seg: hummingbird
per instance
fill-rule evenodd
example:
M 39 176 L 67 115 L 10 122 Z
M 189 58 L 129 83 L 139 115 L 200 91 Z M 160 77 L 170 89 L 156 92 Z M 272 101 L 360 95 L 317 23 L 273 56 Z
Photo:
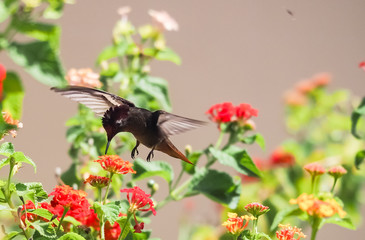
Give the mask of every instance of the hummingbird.
M 152 111 L 142 108 L 136 107 L 134 103 L 111 93 L 91 88 L 76 86 L 68 86 L 62 89 L 54 87 L 50 89 L 65 97 L 77 102 L 83 104 L 89 108 L 98 116 L 102 117 L 102 123 L 107 135 L 107 144 L 105 154 L 107 153 L 110 143 L 114 136 L 121 132 L 128 132 L 132 133 L 136 140 L 136 144 L 131 153 L 131 157 L 133 160 L 138 153 L 138 146 L 141 144 L 151 149 L 146 158 L 148 162 L 154 157 L 154 149 L 186 162 L 192 164 L 173 144 L 169 139 L 169 136 L 175 135 L 204 125 L 206 122 L 192 119 L 172 114 L 162 110 Z

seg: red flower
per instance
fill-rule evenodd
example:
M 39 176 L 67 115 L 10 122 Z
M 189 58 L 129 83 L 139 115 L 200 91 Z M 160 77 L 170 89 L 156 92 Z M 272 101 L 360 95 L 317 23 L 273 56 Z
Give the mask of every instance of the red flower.
M 242 103 L 240 105 L 236 107 L 236 116 L 238 119 L 247 120 L 249 119 L 253 116 L 257 117 L 258 115 L 258 110 L 253 108 L 252 107 L 250 104 Z
M 86 192 L 79 190 L 75 190 L 70 187 L 71 186 L 65 185 L 55 187 L 53 192 L 48 196 L 53 196 L 53 199 L 51 201 L 51 205 L 56 211 L 58 216 L 61 217 L 65 208 L 69 209 L 68 210 L 66 216 L 71 216 L 82 223 L 85 223 L 90 213 L 90 205 L 86 197 Z
M 365 70 L 365 61 L 363 61 L 359 63 L 359 68 L 363 68 L 361 69 Z
M 313 176 L 321 175 L 325 173 L 326 172 L 324 168 L 319 163 L 315 162 L 313 163 L 311 163 L 304 166 L 304 169 L 308 172 Z
M 285 225 L 279 224 L 279 226 L 281 229 L 281 230 L 276 232 L 277 239 L 282 240 L 299 240 L 300 238 L 304 238 L 307 236 L 302 233 L 300 228 L 290 226 L 290 224 Z
M 47 222 L 50 220 L 41 217 L 28 211 L 29 210 L 40 209 L 46 209 L 50 211 L 52 213 L 56 215 L 54 210 L 49 203 L 45 202 L 40 203 L 36 206 L 32 201 L 28 200 L 25 205 L 22 206 L 21 211 L 21 219 L 25 224 L 25 219 L 26 219 L 31 222 L 34 222 L 38 220 L 41 220 L 45 222 Z M 25 213 L 26 211 L 26 215 Z
M 293 166 L 295 163 L 295 158 L 291 153 L 285 152 L 285 150 L 278 148 L 271 154 L 270 159 L 270 165 L 275 166 L 279 165 L 280 166 Z
M 116 221 L 112 226 L 108 220 L 105 224 L 104 229 L 105 239 L 109 240 L 117 240 L 120 234 L 121 234 L 121 230 L 120 226 Z
M 134 227 L 135 233 L 141 233 L 144 228 L 144 222 L 138 223 L 137 221 L 136 224 Z
M 0 101 L 2 100 L 3 86 L 3 81 L 5 80 L 6 76 L 6 71 L 5 67 L 1 64 L 0 65 Z
M 96 176 L 94 175 L 90 175 L 84 182 L 84 184 L 89 183 L 91 186 L 99 188 L 102 188 L 108 185 L 110 179 L 106 177 Z
M 232 121 L 232 117 L 236 116 L 235 115 L 235 108 L 231 102 L 223 102 L 225 103 L 217 104 L 214 105 L 205 113 L 211 116 L 209 117 L 213 120 L 212 121 L 219 123 L 224 122 L 228 122 Z
M 133 164 L 120 158 L 118 155 L 103 155 L 105 156 L 100 156 L 98 160 L 95 160 L 95 162 L 99 162 L 102 168 L 107 171 L 114 174 L 120 174 L 135 173 L 137 172 L 132 169 Z
M 156 215 L 156 211 L 155 211 L 153 202 L 149 197 L 152 195 L 147 194 L 141 189 L 137 186 L 133 187 L 135 188 L 123 189 L 119 192 L 126 192 L 127 194 L 127 198 L 130 205 L 129 211 L 134 213 L 137 211 L 149 211 L 151 210 L 154 215 Z M 147 205 L 149 205 L 149 207 L 147 208 L 143 208 Z M 129 195 L 131 194 L 132 196 Z
M 245 207 L 246 211 L 252 214 L 256 218 L 263 214 L 264 214 L 270 210 L 269 207 L 268 207 L 256 202 L 252 202 L 254 203 L 247 204 Z

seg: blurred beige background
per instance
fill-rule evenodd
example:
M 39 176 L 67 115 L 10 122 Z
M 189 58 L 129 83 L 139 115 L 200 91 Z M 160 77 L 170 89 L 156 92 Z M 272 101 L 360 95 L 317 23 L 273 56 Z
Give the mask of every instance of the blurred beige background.
M 268 1 L 260 0 L 232 0 L 228 1 L 210 0 L 191 1 L 163 0 L 111 0 L 107 1 L 89 0 L 85 1 L 77 0 L 75 5 L 67 5 L 63 16 L 59 21 L 62 27 L 61 56 L 65 69 L 89 67 L 93 67 L 98 53 L 111 42 L 111 31 L 118 18 L 117 10 L 120 6 L 132 6 L 131 20 L 136 26 L 149 22 L 148 9 L 165 10 L 179 22 L 180 31 L 167 34 L 167 43 L 182 57 L 183 63 L 179 66 L 165 62 L 152 65 L 152 74 L 167 79 L 170 85 L 170 96 L 172 100 L 174 113 L 202 120 L 206 119 L 205 112 L 212 104 L 230 100 L 235 104 L 246 102 L 259 109 L 259 117 L 255 119 L 258 131 L 264 135 L 267 145 L 266 153 L 256 147 L 249 150 L 253 155 L 265 157 L 285 138 L 283 115 L 282 94 L 300 80 L 319 72 L 330 72 L 334 77 L 331 89 L 343 87 L 351 89 L 356 95 L 365 95 L 365 72 L 358 68 L 358 63 L 365 59 L 365 0 L 344 1 L 340 0 L 285 0 Z M 56 183 L 54 179 L 54 169 L 59 166 L 64 170 L 69 166 L 70 160 L 67 155 L 68 144 L 65 139 L 65 121 L 76 113 L 76 104 L 49 91 L 49 87 L 42 85 L 25 73 L 20 72 L 26 88 L 23 120 L 24 126 L 15 140 L 7 138 L 16 145 L 16 150 L 23 151 L 35 161 L 38 166 L 37 175 L 28 167 L 24 167 L 18 179 L 25 181 L 41 181 L 50 192 Z M 177 239 L 179 222 L 183 211 L 183 204 L 171 203 L 152 218 L 154 222 L 145 228 L 153 228 L 153 236 L 165 239 Z M 191 144 L 194 149 L 200 149 L 215 141 L 219 133 L 212 123 L 207 127 L 172 138 L 181 150 L 187 144 Z M 194 205 L 193 214 L 195 223 L 219 224 L 217 209 L 211 201 L 200 196 Z M 318 239 L 358 239 L 365 234 L 365 228 L 363 224 L 358 231 L 354 232 L 335 226 L 327 226 L 319 232 Z M 162 154 L 156 154 L 155 158 L 171 162 L 174 166 L 176 174 L 180 171 L 180 162 Z M 7 68 L 22 71 L 2 52 L 0 60 Z M 5 177 L 5 171 L 0 171 L 1 177 Z M 130 160 L 129 154 L 125 154 L 125 159 Z M 147 151 L 142 151 L 141 156 L 145 156 Z

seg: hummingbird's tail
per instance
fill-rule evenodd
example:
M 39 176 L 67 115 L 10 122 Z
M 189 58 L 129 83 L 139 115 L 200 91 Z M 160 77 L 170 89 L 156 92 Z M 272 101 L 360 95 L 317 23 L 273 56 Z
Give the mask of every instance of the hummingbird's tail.
M 170 140 L 167 138 L 157 145 L 155 149 L 165 153 L 172 157 L 180 159 L 185 162 L 189 163 L 190 164 L 194 164 L 186 158 L 184 154 L 183 154 L 174 146 Z

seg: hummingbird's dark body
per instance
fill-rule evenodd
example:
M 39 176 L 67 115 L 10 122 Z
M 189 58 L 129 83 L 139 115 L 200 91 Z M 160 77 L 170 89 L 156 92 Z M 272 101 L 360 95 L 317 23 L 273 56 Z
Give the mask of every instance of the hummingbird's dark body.
M 97 115 L 102 116 L 102 123 L 107 135 L 108 141 L 105 153 L 106 154 L 111 140 L 118 132 L 129 132 L 133 134 L 137 141 L 131 155 L 133 159 L 138 152 L 137 147 L 141 143 L 147 147 L 152 149 L 146 158 L 149 162 L 155 150 L 161 151 L 175 158 L 178 158 L 186 162 L 191 163 L 172 143 L 168 138 L 169 135 L 173 135 L 195 128 L 204 124 L 203 122 L 174 115 L 161 110 L 153 112 L 146 109 L 136 107 L 133 103 L 112 94 L 98 90 L 84 87 L 70 86 L 64 89 L 52 88 L 53 91 L 59 92 L 64 96 L 81 103 L 92 109 Z

